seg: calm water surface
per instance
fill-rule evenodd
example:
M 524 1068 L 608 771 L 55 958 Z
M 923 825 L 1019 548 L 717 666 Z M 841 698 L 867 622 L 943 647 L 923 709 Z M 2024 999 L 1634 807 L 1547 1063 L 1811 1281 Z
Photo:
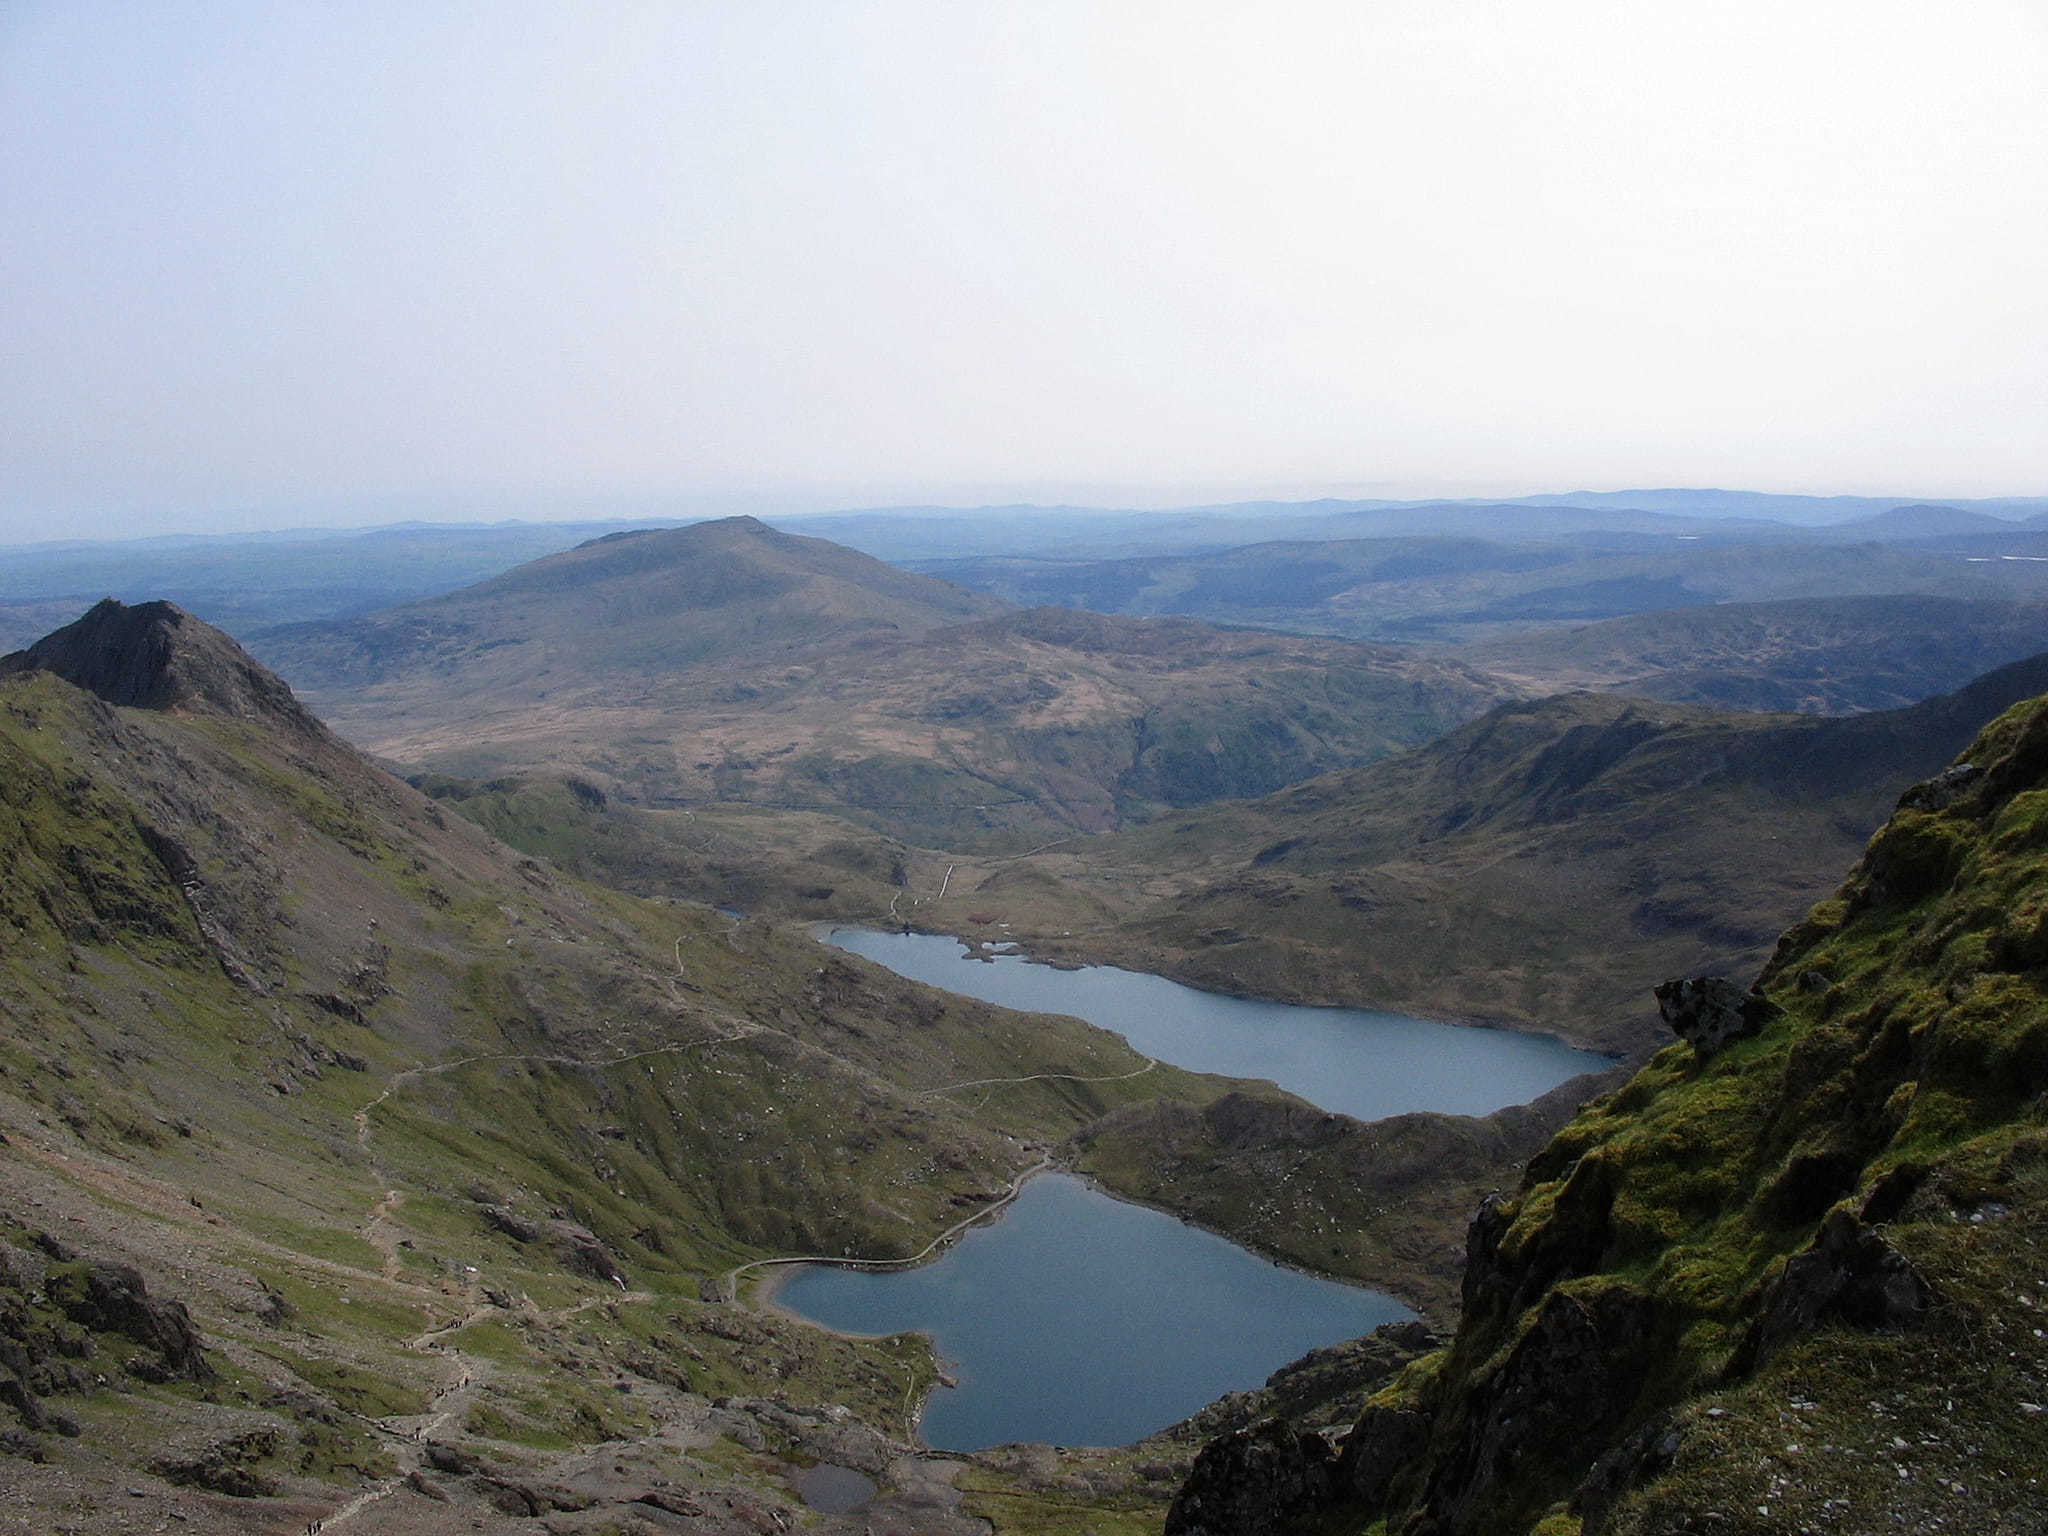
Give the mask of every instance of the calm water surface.
M 1608 1068 L 1608 1059 L 1543 1036 L 1440 1023 L 1370 1010 L 1310 1007 L 1245 999 L 1198 991 L 1155 976 L 1101 966 L 1067 971 L 1005 955 L 990 962 L 967 958 L 963 944 L 949 937 L 840 928 L 829 934 L 830 942 L 914 979 L 1014 1008 L 1074 1015 L 1124 1036 L 1135 1049 L 1187 1070 L 1268 1079 L 1323 1108 L 1369 1120 L 1419 1110 L 1478 1115 L 1529 1101 L 1574 1076 Z
M 783 1283 L 776 1300 L 807 1318 L 844 1331 L 879 1334 L 914 1329 L 929 1332 L 960 1385 L 936 1390 L 921 1426 L 927 1444 L 961 1451 L 1026 1439 L 1073 1445 L 1122 1445 L 1193 1413 L 1223 1393 L 1259 1384 L 1272 1370 L 1310 1350 L 1413 1315 L 1394 1298 L 1288 1270 L 1158 1212 L 1118 1201 L 1067 1175 L 1047 1174 L 1030 1181 L 999 1221 L 967 1233 L 937 1261 L 914 1270 L 881 1273 L 805 1266 Z

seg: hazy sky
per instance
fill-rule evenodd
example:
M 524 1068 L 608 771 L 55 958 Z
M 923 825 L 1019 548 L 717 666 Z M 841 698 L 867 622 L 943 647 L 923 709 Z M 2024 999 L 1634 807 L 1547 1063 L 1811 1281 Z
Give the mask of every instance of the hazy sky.
M 844 3 L 209 3 L 0 0 L 0 539 L 387 519 L 390 509 L 556 513 L 632 497 L 692 510 L 1064 498 L 1139 505 L 1253 494 L 1469 494 L 1675 484 L 1946 495 L 2048 493 L 2048 2 L 1373 0 L 1317 5 L 1035 0 Z

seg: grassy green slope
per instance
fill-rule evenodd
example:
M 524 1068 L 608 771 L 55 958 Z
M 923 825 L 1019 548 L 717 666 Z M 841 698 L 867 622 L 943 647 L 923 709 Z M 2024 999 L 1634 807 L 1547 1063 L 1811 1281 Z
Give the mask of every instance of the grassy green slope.
M 1963 756 L 1966 772 L 1913 797 L 1876 837 L 1846 885 L 1785 936 L 1758 985 L 1777 1010 L 1757 1034 L 1708 1059 L 1674 1043 L 1622 1090 L 1594 1102 L 1531 1163 L 1519 1193 L 1475 1221 L 1457 1339 L 1371 1403 L 1353 1434 L 1341 1482 L 1349 1513 L 1326 1512 L 1316 1529 L 1494 1532 L 1713 1528 L 1730 1532 L 2038 1529 L 2048 1517 L 2048 1459 L 2037 1416 L 2048 1385 L 2040 1280 L 2048 1201 L 2048 699 L 2002 715 Z M 1613 1448 L 1608 1477 L 1586 1481 L 1596 1458 Z
M 902 1437 L 932 1364 L 921 1345 L 850 1342 L 699 1299 L 735 1263 L 790 1251 L 905 1256 L 996 1195 L 1049 1144 L 1125 1102 L 1216 1089 L 1145 1061 L 1100 1031 L 941 997 L 786 931 L 586 886 L 511 852 L 368 765 L 303 716 L 231 715 L 198 696 L 177 714 L 114 708 L 44 672 L 0 678 L 0 929 L 0 1239 L 0 1323 L 37 1358 L 8 1374 L 83 1435 L 10 1431 L 19 1469 L 20 1517 L 48 1529 L 66 1500 L 118 1499 L 123 1477 L 161 1489 L 137 1415 L 155 1415 L 215 1460 L 192 1475 L 217 1492 L 246 1472 L 273 1519 L 330 1509 L 356 1484 L 407 1467 L 410 1416 L 425 1415 L 488 1462 L 537 1464 L 612 1437 L 646 1444 L 672 1475 L 715 1482 L 733 1467 L 659 1451 L 660 1434 L 707 1412 L 712 1394 L 782 1391 Z M 209 1381 L 163 1381 L 117 1368 L 131 1346 L 67 1333 L 34 1277 L 40 1232 L 51 1247 L 136 1265 L 156 1292 L 190 1304 L 218 1373 Z M 745 1475 L 794 1508 L 771 1458 Z M 61 1365 L 82 1351 L 106 1385 Z M 946 1090 L 976 1081 L 971 1110 Z

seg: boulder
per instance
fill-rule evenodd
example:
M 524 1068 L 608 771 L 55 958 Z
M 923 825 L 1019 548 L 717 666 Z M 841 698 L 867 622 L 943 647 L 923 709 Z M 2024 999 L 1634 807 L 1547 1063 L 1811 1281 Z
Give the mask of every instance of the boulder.
M 1791 1258 L 1767 1295 L 1761 1315 L 1749 1330 L 1730 1364 L 1731 1378 L 1757 1370 L 1785 1344 L 1834 1318 L 1868 1330 L 1907 1327 L 1925 1318 L 1935 1294 L 1902 1254 L 1845 1208 L 1829 1214 L 1811 1245 Z
M 52 1270 L 46 1282 L 50 1298 L 73 1322 L 98 1331 L 114 1332 L 159 1352 L 163 1376 L 206 1382 L 214 1377 L 184 1303 L 150 1296 L 140 1273 L 132 1266 L 96 1260 L 75 1271 Z
M 1772 1006 L 1762 997 L 1720 976 L 1700 976 L 1668 980 L 1654 989 L 1661 1017 L 1680 1038 L 1690 1043 L 1701 1058 L 1710 1057 L 1730 1043 L 1755 1034 L 1769 1016 Z
M 1199 1455 L 1167 1514 L 1164 1536 L 1262 1536 L 1284 1528 L 1292 1520 L 1327 1506 L 1336 1488 L 1337 1453 L 1321 1435 L 1299 1432 L 1280 1420 L 1269 1419 L 1211 1442 Z

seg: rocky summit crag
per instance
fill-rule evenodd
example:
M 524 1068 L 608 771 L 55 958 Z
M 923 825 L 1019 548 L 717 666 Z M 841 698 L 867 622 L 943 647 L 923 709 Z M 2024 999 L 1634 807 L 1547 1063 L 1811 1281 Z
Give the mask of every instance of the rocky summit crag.
M 1453 1340 L 1375 1395 L 1338 1446 L 1275 1427 L 1212 1443 L 1167 1525 L 1178 1536 L 1258 1531 L 1383 1532 L 1413 1536 L 1934 1531 L 2017 1534 L 2048 1529 L 2048 1265 L 2048 698 L 2009 709 L 1938 779 L 1907 794 L 1844 886 L 1783 937 L 1754 990 L 1767 1003 L 1710 1053 L 1685 1040 L 1667 1047 L 1622 1088 L 1590 1103 L 1527 1167 L 1518 1191 L 1484 1204 L 1469 1231 L 1461 1323 Z M 1230 1499 L 1233 1466 L 1274 1495 L 1263 1506 Z
M 251 659 L 231 638 L 165 601 L 130 606 L 108 597 L 76 621 L 53 632 L 26 649 L 0 657 L 0 677 L 33 671 L 50 672 L 115 705 L 162 711 L 197 710 L 246 719 L 260 718 L 301 731 L 315 726 L 283 681 Z

